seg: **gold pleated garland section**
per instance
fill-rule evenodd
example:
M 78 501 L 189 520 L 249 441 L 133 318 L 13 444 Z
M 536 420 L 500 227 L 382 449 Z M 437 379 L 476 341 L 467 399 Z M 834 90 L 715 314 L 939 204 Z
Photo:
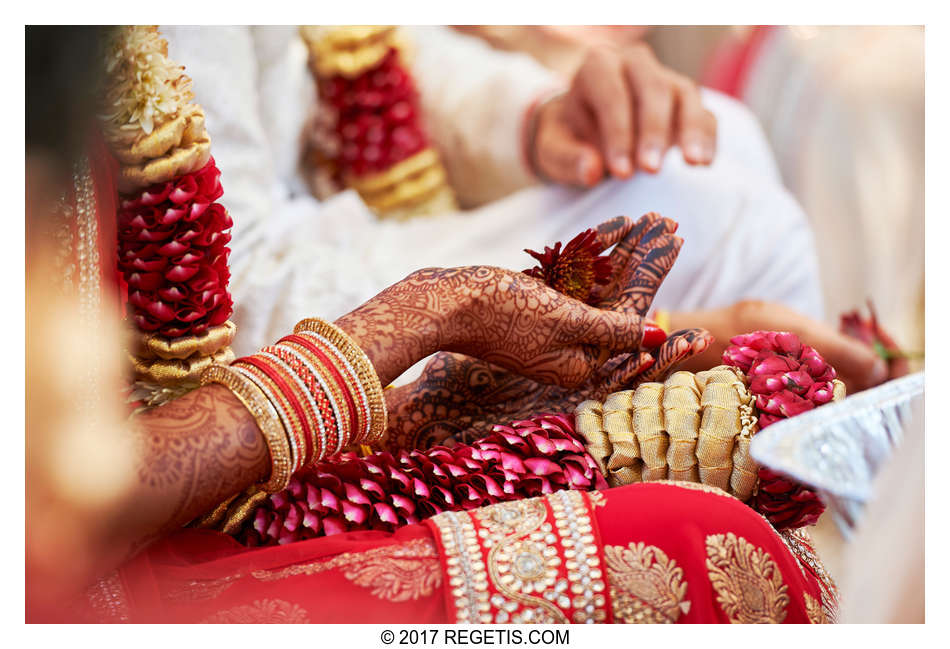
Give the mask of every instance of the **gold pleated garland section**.
M 643 481 L 672 480 L 699 482 L 717 487 L 745 501 L 751 496 L 756 483 L 758 466 L 749 454 L 750 441 L 757 429 L 757 418 L 753 410 L 754 399 L 747 389 L 742 371 L 728 366 L 721 366 L 696 374 L 683 371 L 674 373 L 663 383 L 654 382 L 642 384 L 635 389 L 610 394 L 603 403 L 591 400 L 581 403 L 575 413 L 577 430 L 585 438 L 588 451 L 596 460 L 611 487 Z
M 576 430 L 584 438 L 587 451 L 593 457 L 611 487 L 639 482 L 669 480 L 696 482 L 716 487 L 744 501 L 752 496 L 756 486 L 759 466 L 750 455 L 751 440 L 758 430 L 758 419 L 754 408 L 755 398 L 748 390 L 743 372 L 735 367 L 722 365 L 696 374 L 684 371 L 675 372 L 663 382 L 643 383 L 635 389 L 609 394 L 603 403 L 595 400 L 584 401 L 575 409 Z M 840 401 L 846 397 L 844 382 L 834 379 L 833 401 Z

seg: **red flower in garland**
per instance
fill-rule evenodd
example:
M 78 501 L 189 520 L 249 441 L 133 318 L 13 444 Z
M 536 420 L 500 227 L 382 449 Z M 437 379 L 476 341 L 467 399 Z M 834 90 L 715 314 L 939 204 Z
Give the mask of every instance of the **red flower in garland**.
M 232 300 L 227 288 L 230 277 L 228 262 L 231 220 L 223 206 L 215 202 L 223 193 L 219 179 L 220 173 L 212 159 L 201 169 L 163 184 L 155 185 L 121 201 L 118 214 L 119 266 L 129 286 L 129 302 L 133 308 L 133 319 L 140 330 L 170 337 L 202 333 L 209 327 L 224 323 L 232 312 Z
M 393 48 L 377 66 L 353 79 L 348 79 L 340 75 L 320 81 L 320 95 L 336 112 L 337 133 L 340 139 L 340 162 L 345 171 L 356 176 L 378 173 L 424 149 L 429 142 L 419 120 L 418 95 L 412 77 L 402 66 L 397 53 Z
M 272 495 L 255 510 L 236 535 L 246 545 L 272 545 L 356 530 L 393 530 L 399 526 L 414 523 L 444 511 L 475 508 L 494 503 L 547 494 L 564 489 L 604 489 L 607 485 L 595 462 L 576 435 L 571 415 L 542 415 L 506 426 L 496 426 L 492 433 L 470 445 L 451 448 L 439 446 L 423 451 L 380 452 L 361 458 L 349 453 L 337 457 L 331 462 L 322 462 L 294 477 L 286 490 Z
M 732 345 L 723 353 L 723 363 L 741 368 L 748 378 L 750 391 L 756 398 L 760 430 L 784 418 L 795 416 L 832 400 L 836 371 L 814 348 L 803 344 L 794 333 L 758 331 L 732 338 Z M 763 467 L 759 471 L 759 487 L 749 504 L 766 517 L 776 529 L 795 528 L 816 523 L 825 507 L 815 492 L 783 475 Z
M 889 379 L 907 374 L 909 367 L 909 360 L 912 356 L 901 349 L 894 339 L 881 327 L 877 318 L 876 310 L 872 302 L 868 300 L 867 304 L 870 316 L 866 318 L 857 310 L 840 315 L 840 331 L 844 334 L 859 340 L 873 349 L 877 355 L 887 362 Z
M 541 266 L 525 270 L 524 273 L 541 280 L 554 289 L 570 297 L 587 302 L 595 285 L 609 283 L 612 269 L 610 259 L 606 256 L 600 255 L 601 250 L 598 244 L 596 230 L 588 229 L 576 236 L 561 250 L 562 242 L 557 242 L 553 248 L 546 246 L 542 254 L 526 248 L 525 251 L 540 262 Z

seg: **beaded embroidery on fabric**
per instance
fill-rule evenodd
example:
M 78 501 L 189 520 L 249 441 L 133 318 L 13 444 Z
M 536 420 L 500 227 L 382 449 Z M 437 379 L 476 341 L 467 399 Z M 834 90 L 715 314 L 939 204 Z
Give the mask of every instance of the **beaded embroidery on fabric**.
M 95 613 L 98 622 L 113 623 L 127 623 L 131 621 L 129 608 L 124 589 L 118 572 L 113 572 L 100 579 L 87 589 L 85 596 L 90 606 Z
M 808 532 L 802 528 L 791 530 L 783 530 L 778 535 L 796 558 L 805 574 L 803 564 L 808 566 L 817 577 L 820 593 L 820 604 L 824 615 L 823 623 L 836 623 L 839 609 L 839 594 L 837 586 L 832 576 L 827 570 L 814 549 Z
M 498 504 L 472 512 L 447 512 L 428 519 L 442 545 L 446 561 L 450 601 L 456 623 L 588 623 L 608 621 L 608 610 L 602 560 L 594 534 L 590 511 L 592 506 L 583 492 L 562 491 L 546 497 Z

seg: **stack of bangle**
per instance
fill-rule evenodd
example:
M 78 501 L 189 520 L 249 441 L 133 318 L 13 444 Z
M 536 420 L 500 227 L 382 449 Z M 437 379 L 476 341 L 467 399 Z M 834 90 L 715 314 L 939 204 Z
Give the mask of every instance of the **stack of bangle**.
M 271 476 L 263 487 L 268 493 L 284 489 L 293 473 L 338 452 L 347 445 L 379 441 L 385 431 L 387 416 L 382 386 L 369 358 L 347 334 L 334 325 L 315 317 L 299 322 L 292 334 L 250 356 L 238 359 L 228 367 L 215 365 L 202 373 L 201 384 L 220 383 L 229 388 L 254 416 L 267 442 L 273 464 Z

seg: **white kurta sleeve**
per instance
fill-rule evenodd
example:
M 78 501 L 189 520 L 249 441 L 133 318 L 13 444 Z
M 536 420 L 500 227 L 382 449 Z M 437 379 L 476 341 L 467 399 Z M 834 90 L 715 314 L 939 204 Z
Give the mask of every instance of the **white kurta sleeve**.
M 527 111 L 540 96 L 565 84 L 560 78 L 527 55 L 498 51 L 479 39 L 461 34 L 447 27 L 417 27 L 408 29 L 414 48 L 413 66 L 425 113 L 425 126 L 443 156 L 451 182 L 463 206 L 469 207 L 489 202 L 536 182 L 524 159 L 523 146 Z

